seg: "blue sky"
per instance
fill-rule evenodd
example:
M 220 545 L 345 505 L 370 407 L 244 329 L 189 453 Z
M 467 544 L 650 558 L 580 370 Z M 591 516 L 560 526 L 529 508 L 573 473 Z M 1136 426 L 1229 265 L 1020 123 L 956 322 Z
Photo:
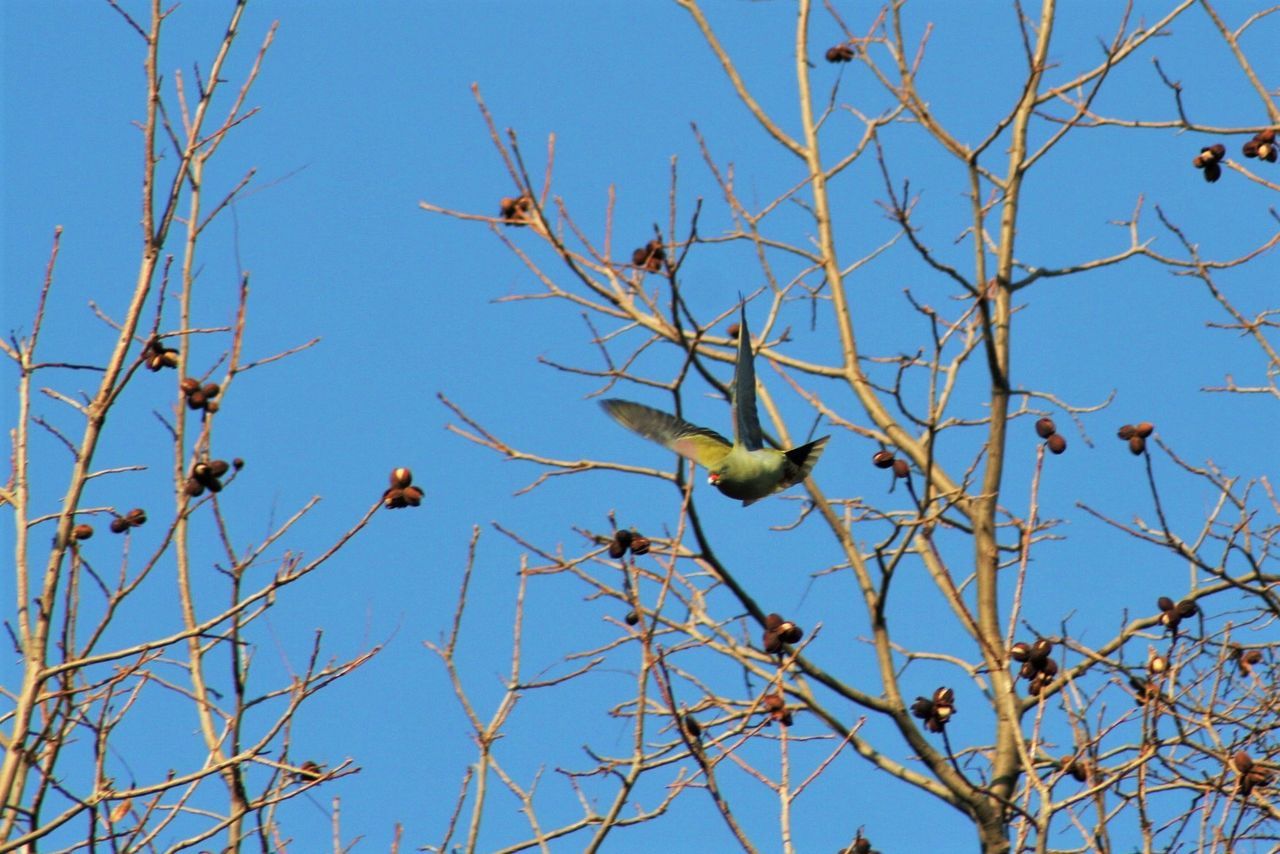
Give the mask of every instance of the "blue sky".
M 489 215 L 512 189 L 469 91 L 477 82 L 499 126 L 515 128 L 539 184 L 548 132 L 558 138 L 554 190 L 598 239 L 610 183 L 616 186 L 615 254 L 627 254 L 666 222 L 672 157 L 679 159 L 681 222 L 704 196 L 703 235 L 729 223 L 689 126 L 695 121 L 719 162 L 734 161 L 740 194 L 756 202 L 796 182 L 796 166 L 751 123 L 687 15 L 672 4 L 320 3 L 251 2 L 226 77 L 239 80 L 272 20 L 281 24 L 250 101 L 262 111 L 229 139 L 208 180 L 224 192 L 252 167 L 255 187 L 205 240 L 197 304 L 209 325 L 230 321 L 239 269 L 252 274 L 247 353 L 259 358 L 319 336 L 317 348 L 244 377 L 220 417 L 218 446 L 248 461 L 232 511 L 242 537 L 253 541 L 315 494 L 325 496 L 289 545 L 313 555 L 376 500 L 393 465 L 412 466 L 428 496 L 422 509 L 380 516 L 322 572 L 291 591 L 265 620 L 255 649 L 265 679 L 301 663 L 315 628 L 323 627 L 326 654 L 342 656 L 385 642 L 374 662 L 325 691 L 294 727 L 295 751 L 333 766 L 350 756 L 363 772 L 288 807 L 286 826 L 306 851 L 328 840 L 327 798 L 342 797 L 343 835 L 382 851 L 401 821 L 407 847 L 436 842 L 471 754 L 465 727 L 438 663 L 422 644 L 447 630 L 473 524 L 484 528 L 462 658 L 481 707 L 491 706 L 506 669 L 519 548 L 489 526 L 495 521 L 547 547 L 582 548 L 575 526 L 603 530 L 610 508 L 628 525 L 659 532 L 676 518 L 668 489 L 603 473 L 558 479 L 528 496 L 511 496 L 538 474 L 451 435 L 441 392 L 511 443 L 550 456 L 662 465 L 667 456 L 611 424 L 588 397 L 599 385 L 537 364 L 539 357 L 600 367 L 578 311 L 560 303 L 494 301 L 539 285 L 485 228 L 421 211 L 419 200 Z M 1025 294 L 1015 350 L 1016 381 L 1081 405 L 1116 402 L 1085 422 L 1093 448 L 1072 428 L 1067 456 L 1049 461 L 1042 513 L 1066 519 L 1066 539 L 1036 555 L 1053 592 L 1028 604 L 1028 617 L 1050 632 L 1070 612 L 1083 636 L 1105 637 L 1123 613 L 1186 589 L 1186 570 L 1085 518 L 1076 501 L 1128 518 L 1152 512 L 1139 467 L 1111 436 L 1118 423 L 1149 418 L 1186 459 L 1275 478 L 1274 400 L 1203 395 L 1229 373 L 1253 385 L 1264 367 L 1245 341 L 1204 324 L 1222 319 L 1201 287 L 1140 260 L 1092 275 L 1043 282 Z M 92 360 L 111 336 L 87 305 L 118 313 L 137 272 L 142 42 L 104 2 L 3 5 L 3 333 L 25 333 L 55 224 L 65 229 L 43 349 L 68 360 Z M 1232 174 L 1210 187 L 1188 165 L 1207 137 L 1163 131 L 1089 130 L 1056 152 L 1030 182 L 1018 256 L 1034 266 L 1064 265 L 1124 248 L 1128 235 L 1117 226 L 1144 199 L 1143 233 L 1171 254 L 1177 247 L 1153 218 L 1157 204 L 1213 258 L 1238 255 L 1273 232 L 1262 211 L 1275 200 Z M 934 22 L 921 85 L 937 115 L 963 140 L 977 139 L 1015 96 L 1020 46 L 1008 3 L 920 3 L 908 17 L 913 33 Z M 783 612 L 854 648 L 860 630 L 850 588 L 808 578 L 834 556 L 824 540 L 770 530 L 793 516 L 795 504 L 777 499 L 746 509 L 708 497 L 707 524 L 759 598 Z M 1174 115 L 1149 58 L 1183 81 L 1188 110 L 1205 124 L 1259 126 L 1266 114 L 1201 15 L 1191 14 L 1116 75 L 1097 109 L 1152 120 Z M 861 823 L 882 850 L 913 851 L 970 833 L 961 817 L 897 788 L 851 757 L 832 765 L 830 785 L 801 801 L 799 850 L 833 849 Z M 584 766 L 583 741 L 622 751 L 629 735 L 600 698 L 621 699 L 631 676 L 621 668 L 600 675 L 566 701 L 534 692 L 521 701 L 504 756 L 527 783 L 541 767 L 548 820 L 576 807 L 555 768 Z M 776 1 L 708 3 L 708 13 L 760 101 L 794 130 L 793 9 Z M 922 328 L 903 303 L 903 289 L 944 308 L 954 292 L 898 248 L 848 283 L 860 312 L 866 350 L 894 354 L 920 346 Z M 888 132 L 890 169 L 920 192 L 923 235 L 956 265 L 965 265 L 963 174 L 912 127 Z M 533 585 L 526 622 L 528 670 L 552 667 L 566 651 L 606 641 L 620 613 L 560 578 Z M 97 485 L 88 500 L 159 506 L 166 461 L 163 431 L 149 412 L 169 406 L 169 392 L 141 377 L 125 401 L 133 414 L 108 437 L 101 463 L 149 462 L 158 471 Z M 876 164 L 867 158 L 846 173 L 834 200 L 844 259 L 853 259 L 892 237 Z M 695 253 L 686 272 L 686 294 L 704 317 L 760 286 L 760 270 L 741 252 Z M 160 61 L 168 80 L 207 62 L 226 20 L 227 3 L 197 2 L 175 11 Z M 1095 60 L 1116 26 L 1114 4 L 1081 2 L 1063 10 L 1050 79 L 1063 80 Z M 691 797 L 667 821 L 615 838 L 613 850 L 652 850 L 704 832 L 710 849 L 728 842 L 707 801 Z M 825 489 L 879 499 L 886 487 L 865 464 L 872 444 L 840 434 L 819 469 Z M 1241 274 L 1222 275 L 1248 315 L 1274 304 L 1275 258 L 1265 257 Z M 1029 422 L 1016 430 L 1006 498 L 1023 509 L 1035 444 Z M 775 802 L 742 782 L 739 811 L 770 851 Z M 38 496 L 55 508 L 67 467 L 52 443 L 41 447 Z M 1192 531 L 1210 498 L 1197 484 L 1177 481 L 1169 511 Z M 819 59 L 840 29 L 815 9 L 812 39 L 820 92 L 842 72 Z M 849 70 L 837 101 L 876 111 L 886 100 L 865 75 Z M 522 821 L 512 804 L 496 803 L 482 849 L 518 838 Z M 808 331 L 805 310 L 792 318 L 803 353 L 833 358 L 829 320 Z M 860 126 L 838 113 L 827 132 L 829 158 L 855 138 Z M 1249 45 L 1264 80 L 1276 81 L 1280 60 L 1259 41 Z M 130 619 L 174 621 L 161 589 Z M 727 431 L 723 406 L 707 398 L 691 418 Z M 948 629 L 902 621 L 906 638 L 942 642 Z M 159 751 L 175 749 L 191 721 L 165 720 Z M 4 659 L 1 682 L 16 678 L 15 659 Z M 1165 4 L 1140 3 L 1137 13 L 1153 18 Z M 810 422 L 792 398 L 797 425 Z

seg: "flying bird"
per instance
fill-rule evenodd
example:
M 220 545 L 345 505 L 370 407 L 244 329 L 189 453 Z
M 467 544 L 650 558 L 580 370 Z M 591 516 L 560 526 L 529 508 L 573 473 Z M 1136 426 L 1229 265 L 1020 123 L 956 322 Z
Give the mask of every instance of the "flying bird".
M 688 423 L 672 415 L 638 403 L 617 399 L 602 400 L 601 405 L 609 415 L 625 427 L 709 469 L 708 482 L 726 496 L 742 501 L 744 506 L 799 483 L 807 477 L 823 452 L 829 435 L 796 448 L 784 451 L 765 447 L 758 419 L 756 403 L 756 383 L 750 335 L 742 302 L 738 338 L 738 349 L 731 399 L 734 416 L 734 442 L 730 442 L 715 431 Z

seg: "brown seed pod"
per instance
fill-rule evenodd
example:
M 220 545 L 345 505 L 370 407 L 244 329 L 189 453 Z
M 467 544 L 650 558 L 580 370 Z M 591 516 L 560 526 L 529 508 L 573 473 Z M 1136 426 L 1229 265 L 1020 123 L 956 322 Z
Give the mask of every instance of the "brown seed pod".
M 209 466 L 209 470 L 211 475 L 216 478 L 220 478 L 228 472 L 230 468 L 229 463 L 219 459 L 210 461 Z
M 804 634 L 803 629 L 793 623 L 787 622 L 779 631 L 779 636 L 784 643 L 791 644 L 796 644 L 802 639 Z
M 846 63 L 851 61 L 854 57 L 854 51 L 849 45 L 841 44 L 829 48 L 825 53 L 826 60 L 831 63 Z
M 1260 766 L 1255 766 L 1248 774 L 1244 775 L 1240 782 L 1242 795 L 1247 796 L 1254 788 L 1265 787 L 1269 785 L 1273 778 L 1273 774 Z
M 640 620 L 640 614 L 635 610 L 630 610 L 625 617 L 625 622 L 630 626 L 634 626 L 638 624 Z
M 1147 664 L 1148 672 L 1154 675 L 1158 675 L 1162 674 L 1168 670 L 1168 660 L 1164 657 L 1158 654 L 1154 654 L 1149 657 Z
M 646 255 L 645 269 L 649 272 L 659 272 L 663 269 L 663 264 L 666 258 L 666 253 L 664 248 L 659 240 L 654 239 L 645 247 Z
M 636 248 L 632 254 L 632 265 L 638 267 L 643 267 L 647 261 L 648 253 L 644 248 Z
M 762 698 L 765 709 L 769 712 L 771 719 L 779 722 L 784 726 L 789 726 L 793 723 L 791 714 L 786 708 L 785 697 L 779 692 L 775 691 L 764 694 Z
M 1030 679 L 1027 690 L 1029 696 L 1039 696 L 1048 681 L 1042 674 L 1038 673 Z
M 1030 645 L 1024 642 L 1018 642 L 1009 647 L 1009 656 L 1013 661 L 1024 662 L 1028 660 L 1030 653 Z
M 926 729 L 935 732 L 941 732 L 950 719 L 955 714 L 954 691 L 946 687 L 937 688 L 932 696 L 933 712 L 930 720 L 926 722 Z
M 1257 649 L 1250 649 L 1241 652 L 1238 663 L 1241 673 L 1245 675 L 1250 675 L 1252 671 L 1252 667 L 1262 661 L 1263 657 L 1262 651 Z
M 223 485 L 217 477 L 213 477 L 205 485 L 211 493 L 218 493 L 222 490 Z
M 514 226 L 524 226 L 531 220 L 532 200 L 527 194 L 516 198 L 505 197 L 500 200 L 500 213 L 506 224 Z
M 412 473 L 410 469 L 406 467 L 397 467 L 391 471 L 389 478 L 391 487 L 403 488 L 409 486 L 412 482 Z
M 1030 679 L 1039 675 L 1039 667 L 1034 663 L 1030 661 L 1026 661 L 1022 663 L 1019 671 L 1019 675 L 1021 678 Z
M 1247 773 L 1252 769 L 1254 764 L 1252 759 L 1245 751 L 1241 750 L 1236 752 L 1232 758 L 1232 763 L 1235 768 L 1242 773 Z
M 313 761 L 308 760 L 301 765 L 296 775 L 297 779 L 308 782 L 317 780 L 324 774 L 322 766 Z
M 1131 676 L 1129 682 L 1131 687 L 1135 692 L 1135 703 L 1140 706 L 1145 705 L 1150 701 L 1159 697 L 1160 693 L 1159 687 L 1155 684 L 1145 679 Z
M 1058 455 L 1062 454 L 1067 449 L 1067 443 L 1064 436 L 1056 433 L 1048 437 L 1046 444 L 1051 453 Z
M 780 614 L 776 613 L 770 613 L 765 616 L 764 625 L 766 630 L 776 631 L 786 622 Z
M 1188 618 L 1196 615 L 1200 612 L 1198 606 L 1194 600 L 1181 600 L 1177 606 L 1179 616 L 1183 618 Z
M 1065 773 L 1070 774 L 1077 782 L 1085 782 L 1089 776 L 1087 760 L 1082 757 L 1078 759 L 1072 755 L 1068 754 L 1059 761 L 1059 766 Z
M 208 400 L 203 408 L 209 415 L 216 414 L 220 409 L 220 405 L 219 401 L 213 400 Z
M 701 737 L 702 729 L 696 718 L 692 714 L 686 713 L 683 717 L 683 723 L 685 730 L 691 738 L 697 739 Z
M 204 493 L 205 489 L 204 485 L 193 476 L 185 482 L 183 490 L 186 495 L 190 497 L 199 497 Z
M 783 643 L 777 632 L 772 630 L 767 630 L 763 633 L 762 640 L 762 647 L 766 653 L 772 655 L 781 653 L 783 648 Z
M 873 454 L 872 461 L 874 466 L 881 469 L 886 469 L 894 466 L 895 456 L 893 452 L 886 450 L 880 450 Z
M 407 504 L 415 507 L 420 506 L 424 493 L 422 489 L 416 486 L 409 486 L 404 489 L 404 498 Z
M 732 339 L 737 339 L 740 333 L 740 327 L 739 323 L 735 322 L 729 325 L 726 330 L 727 336 Z
M 134 508 L 125 515 L 126 520 L 133 526 L 140 526 L 146 523 L 147 519 L 145 511 L 141 508 Z
M 1221 144 L 1201 148 L 1201 153 L 1193 159 L 1193 166 L 1204 170 L 1204 177 L 1206 181 L 1212 183 L 1217 181 L 1221 176 L 1221 168 L 1219 162 L 1225 154 L 1225 147 Z
M 1174 602 L 1170 597 L 1162 596 L 1157 599 L 1157 605 L 1160 610 L 1165 612 L 1173 610 L 1176 607 Z
M 648 538 L 636 533 L 631 540 L 630 549 L 633 555 L 640 556 L 647 554 L 650 550 L 651 542 Z
M 1031 647 L 1029 660 L 1041 666 L 1048 658 L 1052 651 L 1053 643 L 1046 638 L 1039 638 Z
M 904 479 L 908 477 L 910 473 L 910 468 L 909 464 L 905 459 L 895 458 L 893 461 L 892 466 L 895 477 L 900 479 Z
M 185 377 L 180 382 L 180 389 L 185 396 L 188 396 L 200 389 L 200 384 L 198 380 L 192 377 Z
M 131 527 L 128 521 L 122 517 L 116 517 L 110 522 L 109 527 L 110 531 L 117 534 L 122 533 Z
M 202 386 L 201 390 L 207 399 L 211 400 L 219 396 L 221 390 L 219 385 L 216 383 L 209 383 Z
M 1059 670 L 1059 667 L 1055 659 L 1047 658 L 1041 666 L 1040 671 L 1047 679 L 1051 679 L 1056 676 Z
M 1056 434 L 1056 426 L 1052 418 L 1046 417 L 1041 417 L 1035 424 L 1035 429 L 1039 437 L 1046 439 Z
M 612 558 L 617 559 L 623 557 L 628 549 L 631 545 L 633 537 L 633 533 L 628 530 L 617 530 L 614 535 L 609 547 L 609 554 Z
M 206 398 L 202 391 L 197 390 L 190 393 L 187 397 L 187 404 L 189 409 L 194 410 L 203 409 L 207 402 Z
M 159 359 L 161 367 L 176 368 L 179 360 L 179 354 L 177 350 L 173 349 L 166 349 L 159 353 Z
M 90 524 L 82 523 L 77 525 L 72 529 L 71 536 L 73 540 L 87 540 L 93 536 L 94 530 Z
M 910 710 L 912 715 L 917 718 L 923 720 L 927 720 L 933 717 L 935 709 L 932 701 L 923 697 L 917 697 Z
M 1128 439 L 1129 450 L 1134 455 L 1142 455 L 1146 449 L 1146 443 L 1143 437 L 1135 434 Z
M 1135 435 L 1145 438 L 1149 437 L 1154 431 L 1154 426 L 1151 422 L 1145 421 L 1134 426 L 1134 431 Z
M 1134 435 L 1135 429 L 1133 425 L 1125 424 L 1120 427 L 1117 432 L 1117 436 L 1122 440 L 1127 441 Z
M 245 461 L 241 458 L 237 457 L 232 459 L 232 466 L 234 470 L 239 471 L 244 467 Z
M 1214 144 L 1216 145 L 1201 148 L 1201 153 L 1192 161 L 1198 168 L 1204 168 L 1221 160 L 1225 155 L 1225 146 L 1221 144 Z
M 392 487 L 385 491 L 383 497 L 383 503 L 389 509 L 400 509 L 407 505 L 403 489 Z

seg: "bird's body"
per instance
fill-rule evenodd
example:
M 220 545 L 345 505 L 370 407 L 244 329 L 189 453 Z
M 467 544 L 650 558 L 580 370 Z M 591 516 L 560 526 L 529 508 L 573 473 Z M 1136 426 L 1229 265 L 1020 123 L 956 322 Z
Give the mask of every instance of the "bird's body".
M 732 395 L 736 438 L 732 443 L 716 432 L 684 421 L 672 415 L 638 403 L 616 399 L 602 400 L 602 407 L 623 426 L 696 462 L 709 470 L 708 481 L 722 493 L 747 505 L 796 484 L 806 478 L 821 455 L 829 438 L 825 436 L 797 448 L 785 451 L 765 447 L 756 409 L 754 364 L 744 306 L 741 306 L 738 351 Z

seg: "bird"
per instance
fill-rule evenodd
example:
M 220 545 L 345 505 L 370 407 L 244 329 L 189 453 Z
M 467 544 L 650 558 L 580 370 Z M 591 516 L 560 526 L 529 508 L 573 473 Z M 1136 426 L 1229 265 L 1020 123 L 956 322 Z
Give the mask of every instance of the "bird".
M 731 397 L 734 419 L 734 442 L 730 442 L 715 431 L 689 423 L 673 415 L 636 402 L 613 398 L 600 401 L 602 408 L 622 426 L 695 462 L 708 470 L 708 483 L 729 498 L 739 500 L 746 506 L 803 481 L 810 473 L 821 456 L 830 437 L 825 436 L 790 450 L 781 450 L 765 447 L 758 419 L 753 354 L 743 300 L 740 304 L 738 347 Z

